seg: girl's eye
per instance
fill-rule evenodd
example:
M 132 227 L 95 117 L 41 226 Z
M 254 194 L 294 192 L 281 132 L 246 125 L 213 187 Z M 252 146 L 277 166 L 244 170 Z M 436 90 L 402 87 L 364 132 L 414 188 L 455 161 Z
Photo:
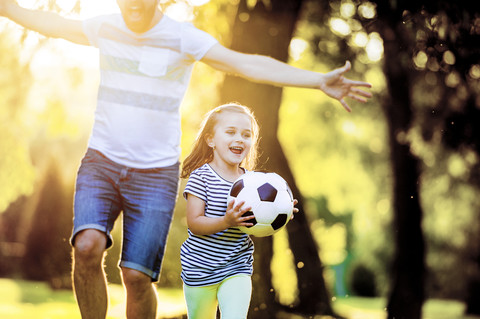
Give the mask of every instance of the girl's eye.
M 234 135 L 235 133 L 235 132 L 230 130 L 230 131 L 225 132 L 230 135 Z

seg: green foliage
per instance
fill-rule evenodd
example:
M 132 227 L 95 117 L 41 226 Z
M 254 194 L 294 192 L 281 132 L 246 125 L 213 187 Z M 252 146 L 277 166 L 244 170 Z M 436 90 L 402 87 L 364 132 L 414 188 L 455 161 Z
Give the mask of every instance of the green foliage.
M 186 182 L 185 180 L 181 180 L 179 189 L 179 193 L 169 234 L 167 241 L 167 245 L 163 262 L 159 285 L 159 287 L 163 287 L 182 288 L 182 281 L 180 277 L 181 268 L 180 261 L 180 246 L 187 239 L 186 210 L 186 201 L 183 197 L 183 192 Z
M 5 211 L 10 204 L 22 195 L 29 195 L 33 190 L 33 182 L 36 175 L 29 156 L 28 147 L 24 137 L 21 136 L 22 132 L 17 133 L 18 129 L 14 129 L 9 125 L 2 125 L 0 129 L 0 134 L 2 138 L 0 142 L 2 155 L 0 158 L 0 195 L 0 212 Z
M 29 154 L 28 148 L 29 130 L 21 118 L 25 108 L 25 93 L 29 88 L 31 84 L 31 76 L 27 68 L 18 61 L 19 51 L 18 46 L 11 42 L 11 38 L 5 35 L 9 30 L 0 30 L 0 49 L 3 53 L 0 56 L 0 68 L 2 72 L 0 76 L 0 151 L 2 155 L 0 158 L 0 213 L 4 211 L 8 206 L 11 203 L 21 196 L 31 194 L 33 190 L 32 184 L 35 177 L 35 172 Z
M 479 256 L 479 207 L 477 197 L 480 181 L 478 173 L 480 148 L 479 139 L 480 133 L 476 124 L 480 118 L 479 103 L 478 42 L 480 31 L 477 27 L 479 21 L 475 9 L 470 2 L 464 1 L 451 2 L 447 1 L 426 2 L 410 1 L 405 2 L 401 11 L 377 1 L 379 11 L 387 23 L 398 23 L 394 28 L 400 27 L 402 40 L 408 45 L 402 49 L 400 65 L 409 76 L 413 119 L 409 131 L 398 133 L 398 140 L 410 146 L 411 152 L 421 160 L 421 197 L 424 214 L 423 227 L 427 245 L 427 265 L 429 269 L 427 292 L 431 295 L 443 298 L 449 297 L 464 298 L 467 282 L 480 279 Z M 453 272 L 448 269 L 468 269 L 462 272 Z M 478 300 L 478 293 L 473 300 Z
M 73 185 L 69 187 L 64 187 L 56 162 L 52 161 L 39 194 L 39 199 L 34 212 L 25 246 L 25 254 L 22 261 L 23 273 L 26 278 L 39 281 L 45 281 L 49 282 L 51 286 L 56 288 L 71 287 L 70 265 L 71 261 L 70 254 L 71 248 L 69 242 L 72 226 L 71 210 L 72 212 Z
M 353 114 L 345 114 L 328 100 L 323 100 L 314 94 L 294 89 L 285 90 L 279 134 L 303 194 L 313 198 L 308 210 L 323 220 L 326 215 L 313 204 L 319 196 L 326 196 L 332 214 L 341 215 L 353 211 L 353 251 L 357 262 L 365 263 L 376 275 L 377 282 L 388 283 L 388 269 L 393 249 L 390 228 L 392 211 L 390 162 L 385 120 L 378 105 L 387 91 L 384 77 L 379 62 L 383 55 L 382 41 L 375 29 L 377 4 L 373 2 L 333 1 L 326 5 L 309 0 L 305 17 L 298 25 L 296 37 L 291 46 L 291 63 L 304 68 L 324 71 L 348 59 L 352 59 L 354 77 L 363 74 L 365 80 L 373 84 L 374 99 L 365 106 L 354 106 Z M 415 79 L 411 91 L 414 104 L 415 120 L 410 131 L 398 135 L 422 161 L 421 198 L 425 217 L 423 223 L 428 249 L 427 261 L 430 271 L 428 291 L 438 297 L 463 296 L 466 280 L 464 273 L 447 271 L 464 265 L 471 270 L 475 265 L 472 260 L 478 238 L 478 205 L 474 194 L 478 193 L 478 153 L 475 149 L 477 132 L 474 125 L 467 124 L 478 116 L 478 59 L 471 59 L 477 49 L 472 48 L 472 38 L 478 37 L 477 20 L 459 4 L 432 3 L 426 10 L 420 10 L 418 1 L 410 11 L 402 12 L 407 26 L 405 36 L 410 38 L 413 49 L 411 58 L 399 56 L 399 61 L 416 70 L 411 76 Z M 458 145 L 456 154 L 445 148 L 445 142 Z M 381 295 L 388 291 L 387 284 L 378 286 Z M 327 237 L 328 228 L 324 227 L 318 232 Z M 465 112 L 473 104 L 477 111 Z M 457 114 L 469 114 L 467 120 Z M 330 239 L 335 242 L 342 239 L 334 236 Z M 319 247 L 328 247 L 324 239 Z M 455 16 L 457 8 L 463 14 Z
M 355 257 L 377 263 L 374 268 L 379 278 L 387 278 L 387 259 L 378 257 L 378 253 L 386 250 L 385 244 L 390 234 L 385 232 L 391 221 L 391 215 L 389 151 L 385 133 L 386 127 L 383 115 L 378 108 L 375 99 L 364 106 L 353 104 L 353 113 L 349 114 L 324 96 L 298 89 L 285 89 L 280 118 L 279 136 L 298 184 L 304 196 L 308 198 L 306 206 L 312 221 L 312 230 L 319 245 L 319 251 L 323 262 L 330 266 L 340 263 L 347 257 L 346 251 L 355 252 Z M 340 217 L 352 214 L 351 224 L 347 225 L 344 220 L 338 224 L 325 225 L 322 221 L 327 210 L 334 216 Z M 300 60 L 293 62 L 297 66 L 314 69 L 319 67 L 312 55 L 305 51 Z M 320 207 L 314 203 L 321 198 L 328 198 L 328 207 Z M 374 71 L 381 72 L 376 66 L 371 66 Z M 347 237 L 351 245 L 346 247 Z
M 86 141 L 84 133 L 79 129 L 83 117 L 79 116 L 73 122 L 68 107 L 72 103 L 67 99 L 75 97 L 72 101 L 84 101 L 71 92 L 82 93 L 84 85 L 80 86 L 78 80 L 82 77 L 77 73 L 71 72 L 70 81 L 56 80 L 61 85 L 52 85 L 46 90 L 53 77 L 58 74 L 54 68 L 43 69 L 41 74 L 47 76 L 38 81 L 38 71 L 34 62 L 41 47 L 54 55 L 58 53 L 33 34 L 28 32 L 19 31 L 19 27 L 8 24 L 2 24 L 0 43 L 2 50 L 0 61 L 2 72 L 0 79 L 0 136 L 0 147 L 3 154 L 0 158 L 0 210 L 0 226 L 3 230 L 0 239 L 0 255 L 2 259 L 1 271 L 2 275 L 19 276 L 48 281 L 55 288 L 71 286 L 70 273 L 70 246 L 68 240 L 71 232 L 73 187 L 73 180 L 69 178 L 74 175 Z

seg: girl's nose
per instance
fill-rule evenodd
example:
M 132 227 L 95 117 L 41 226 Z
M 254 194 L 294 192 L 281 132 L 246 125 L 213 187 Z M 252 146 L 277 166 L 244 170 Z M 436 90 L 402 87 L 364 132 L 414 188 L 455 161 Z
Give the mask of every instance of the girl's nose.
M 245 139 L 244 138 L 244 137 L 240 135 L 241 136 L 237 136 L 236 140 L 235 138 L 236 142 L 241 143 L 243 144 Z

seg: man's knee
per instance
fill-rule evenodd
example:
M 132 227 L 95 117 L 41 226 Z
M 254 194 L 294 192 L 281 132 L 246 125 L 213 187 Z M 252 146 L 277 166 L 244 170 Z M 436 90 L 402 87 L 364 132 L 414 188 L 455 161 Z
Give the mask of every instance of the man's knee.
M 81 263 L 95 264 L 100 263 L 103 257 L 104 252 L 106 248 L 107 239 L 105 234 L 99 231 L 92 229 L 87 229 L 77 234 L 75 239 L 74 250 L 74 259 L 76 264 Z
M 122 268 L 122 275 L 124 283 L 128 290 L 129 288 L 136 289 L 144 289 L 150 287 L 152 284 L 151 278 L 145 274 L 139 271 L 133 269 L 127 268 Z

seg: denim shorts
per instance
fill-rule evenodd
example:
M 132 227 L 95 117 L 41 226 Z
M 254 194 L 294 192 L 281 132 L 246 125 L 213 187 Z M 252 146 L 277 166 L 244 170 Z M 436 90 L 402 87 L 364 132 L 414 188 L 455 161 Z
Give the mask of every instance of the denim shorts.
M 111 231 L 117 218 L 123 211 L 123 240 L 120 266 L 140 271 L 151 277 L 153 281 L 158 281 L 167 238 L 170 227 L 178 192 L 179 172 L 179 163 L 165 168 L 140 169 L 132 168 L 115 163 L 96 150 L 88 149 L 81 163 L 77 177 L 74 204 L 74 227 L 70 243 L 74 245 L 76 235 L 81 231 L 88 229 L 95 229 L 104 233 L 107 237 L 107 249 L 112 245 Z

